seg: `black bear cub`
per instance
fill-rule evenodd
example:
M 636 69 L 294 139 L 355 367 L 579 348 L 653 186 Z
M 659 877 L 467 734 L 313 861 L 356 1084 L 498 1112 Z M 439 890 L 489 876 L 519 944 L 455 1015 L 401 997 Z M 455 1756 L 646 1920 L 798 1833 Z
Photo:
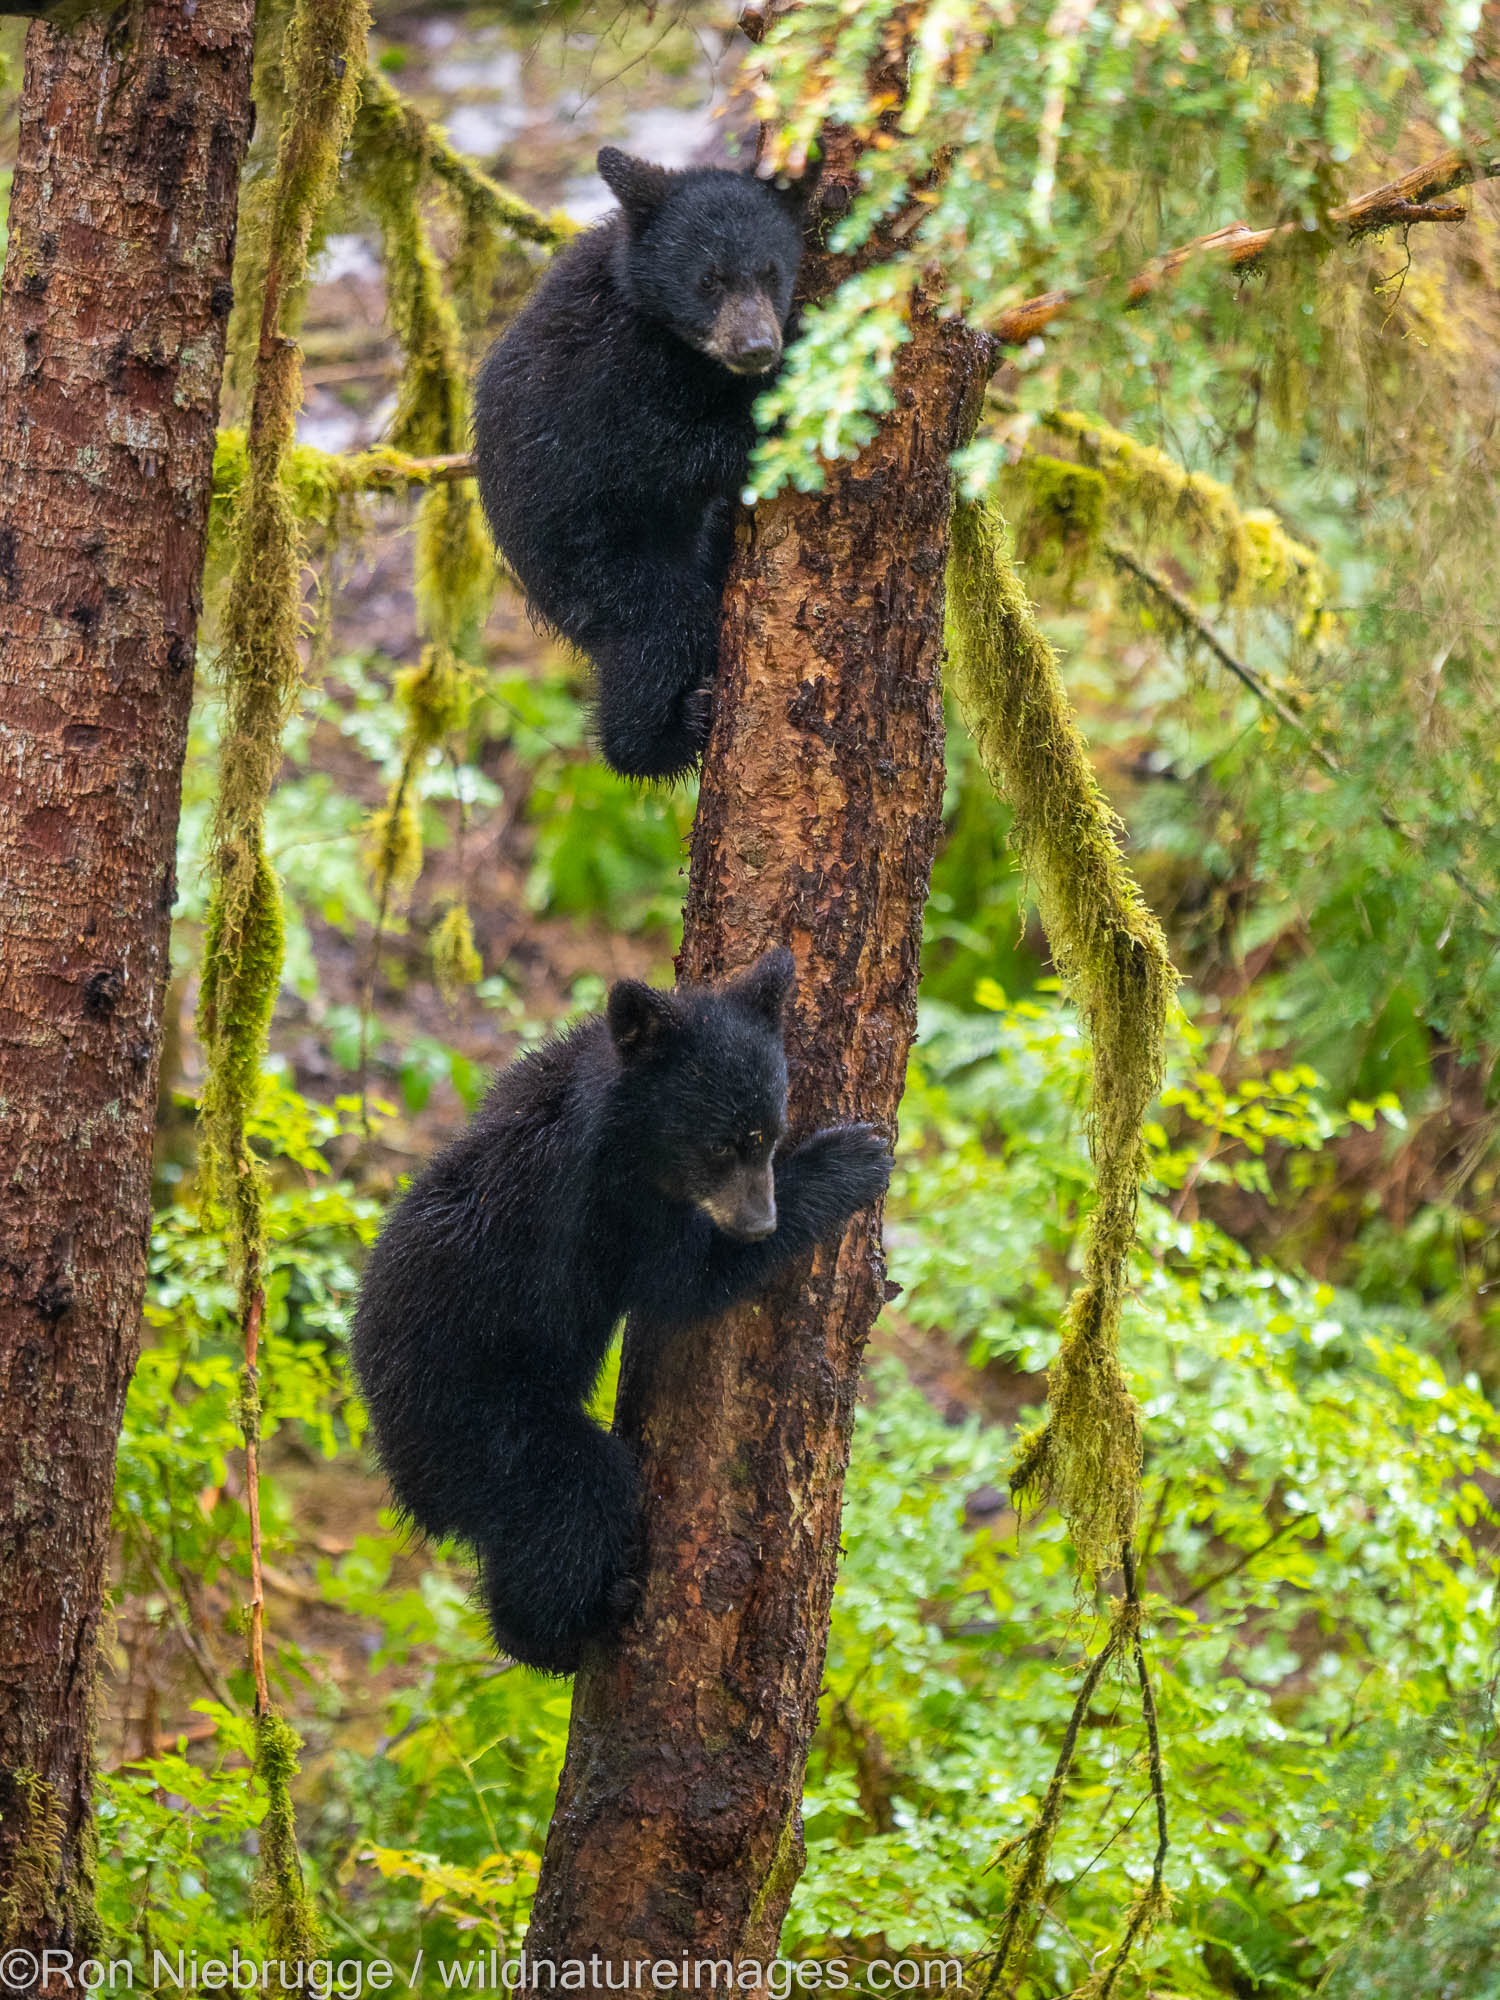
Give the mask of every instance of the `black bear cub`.
M 734 510 L 754 437 L 752 405 L 780 358 L 801 253 L 803 206 L 810 178 L 791 192 L 719 167 L 665 170 L 605 147 L 598 168 L 620 203 L 620 212 L 558 254 L 515 321 L 485 359 L 477 382 L 474 427 L 478 484 L 494 536 L 536 614 L 588 657 L 596 670 L 599 736 L 605 758 L 619 773 L 668 780 L 689 770 L 706 744 Z
M 586 1643 L 608 1636 L 629 1612 L 637 1593 L 639 1494 L 632 1452 L 584 1412 L 617 1322 L 630 1313 L 666 1329 L 698 1321 L 756 1293 L 781 1268 L 832 1237 L 885 1190 L 891 1161 L 884 1140 L 867 1124 L 835 1127 L 783 1146 L 786 1082 L 781 1015 L 794 970 L 790 952 L 776 949 L 725 988 L 661 992 L 630 980 L 612 987 L 606 1011 L 504 1070 L 468 1129 L 432 1161 L 389 1217 L 366 1266 L 353 1327 L 352 1354 L 385 1471 L 401 1511 L 424 1532 L 471 1545 L 498 1648 L 554 1674 L 574 1671 Z

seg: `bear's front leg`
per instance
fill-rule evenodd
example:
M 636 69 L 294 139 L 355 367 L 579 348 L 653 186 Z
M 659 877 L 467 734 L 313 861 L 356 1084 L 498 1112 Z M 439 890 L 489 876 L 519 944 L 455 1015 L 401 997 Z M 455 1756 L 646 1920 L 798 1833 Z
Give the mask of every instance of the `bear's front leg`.
M 892 1163 L 889 1147 L 875 1127 L 862 1123 L 820 1130 L 774 1163 L 777 1225 L 772 1235 L 756 1240 L 737 1240 L 697 1216 L 670 1254 L 652 1253 L 632 1288 L 631 1309 L 653 1323 L 671 1329 L 711 1318 L 760 1293 L 782 1268 L 839 1235 L 852 1215 L 871 1205 L 886 1191 Z

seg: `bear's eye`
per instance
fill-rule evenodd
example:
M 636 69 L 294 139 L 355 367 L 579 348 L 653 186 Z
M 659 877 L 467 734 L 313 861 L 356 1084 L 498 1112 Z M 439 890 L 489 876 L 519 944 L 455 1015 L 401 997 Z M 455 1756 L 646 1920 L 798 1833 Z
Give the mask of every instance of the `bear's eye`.
M 778 274 L 776 266 L 766 266 L 761 271 L 759 275 L 762 285 L 768 290 L 775 284 Z
M 717 1164 L 727 1163 L 735 1157 L 736 1149 L 731 1143 L 715 1143 L 708 1146 L 706 1150 L 708 1159 Z
M 699 280 L 699 289 L 706 295 L 713 295 L 722 289 L 722 279 L 715 273 L 711 271 L 704 273 Z

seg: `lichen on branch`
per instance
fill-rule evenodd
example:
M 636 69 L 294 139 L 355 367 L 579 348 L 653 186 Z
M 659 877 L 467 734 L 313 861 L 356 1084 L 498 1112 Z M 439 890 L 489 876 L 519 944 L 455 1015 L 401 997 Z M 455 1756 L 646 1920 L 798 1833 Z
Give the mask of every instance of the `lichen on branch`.
M 469 436 L 468 380 L 458 311 L 447 291 L 422 207 L 427 184 L 440 167 L 464 197 L 461 256 L 472 282 L 481 244 L 494 244 L 520 223 L 532 241 L 556 241 L 556 232 L 524 204 L 473 172 L 454 182 L 447 143 L 373 71 L 356 131 L 352 170 L 353 183 L 381 230 L 389 315 L 404 354 L 401 389 L 389 441 L 391 450 L 417 459 L 463 452 Z M 480 633 L 494 590 L 497 572 L 473 483 L 441 480 L 424 492 L 416 522 L 415 594 L 418 629 L 426 641 L 420 664 L 396 677 L 396 695 L 408 717 L 401 766 L 385 807 L 372 820 L 370 839 L 378 912 L 365 1005 L 368 1017 L 381 938 L 388 909 L 414 887 L 422 862 L 418 784 L 429 754 L 465 727 L 480 653 Z M 444 985 L 478 963 L 470 932 L 468 950 L 444 957 Z

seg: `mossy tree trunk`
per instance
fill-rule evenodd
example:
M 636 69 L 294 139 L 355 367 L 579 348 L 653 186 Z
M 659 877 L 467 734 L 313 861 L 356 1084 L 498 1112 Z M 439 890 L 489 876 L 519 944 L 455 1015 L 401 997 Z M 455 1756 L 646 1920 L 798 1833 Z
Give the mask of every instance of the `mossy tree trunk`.
M 635 1324 L 627 1332 L 616 1423 L 642 1454 L 650 1568 L 643 1607 L 620 1648 L 579 1675 L 563 1782 L 548 1838 L 527 1950 L 534 1959 L 768 1959 L 802 1864 L 800 1789 L 817 1708 L 839 1547 L 842 1489 L 863 1349 L 884 1288 L 877 1221 L 866 1216 L 763 1301 L 666 1343 Z M 922 915 L 939 827 L 943 777 L 941 670 L 951 451 L 970 435 L 991 353 L 984 338 L 920 309 L 896 370 L 896 409 L 856 464 L 833 466 L 821 495 L 786 495 L 758 510 L 740 544 L 726 601 L 721 674 L 695 832 L 680 975 L 714 980 L 779 941 L 795 950 L 800 974 L 789 1026 L 794 1130 L 862 1116 L 893 1134 L 914 1021 Z M 808 273 L 812 297 L 831 291 L 848 267 L 820 255 Z M 834 142 L 824 187 L 850 187 L 850 150 Z
M 80 1949 L 92 1939 L 90 1773 L 93 1681 L 118 1429 L 137 1346 L 149 1225 L 150 1162 L 182 768 L 191 691 L 239 177 L 250 125 L 251 0 L 146 0 L 114 20 L 29 32 L 0 322 L 0 1097 L 3 1108 L 5 1209 L 0 1260 L 0 1934 L 8 1947 Z

